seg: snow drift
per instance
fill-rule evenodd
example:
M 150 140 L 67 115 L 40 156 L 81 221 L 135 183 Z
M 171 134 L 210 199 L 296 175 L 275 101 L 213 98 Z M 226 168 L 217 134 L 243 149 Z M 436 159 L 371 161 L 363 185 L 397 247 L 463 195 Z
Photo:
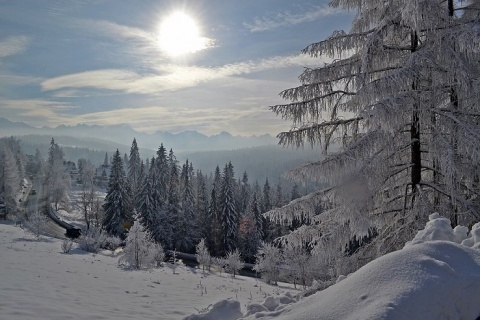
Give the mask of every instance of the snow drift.
M 408 319 L 458 319 L 473 320 L 480 316 L 480 251 L 476 249 L 480 244 L 480 224 L 475 224 L 469 237 L 467 233 L 468 229 L 460 227 L 453 230 L 448 220 L 435 213 L 431 215 L 425 229 L 419 232 L 416 237 L 401 250 L 388 254 L 373 261 L 334 285 L 296 303 L 286 304 L 280 303 L 274 311 L 256 306 L 257 312 L 251 312 L 253 308 L 249 308 L 243 319 L 294 319 L 299 320 L 332 319 L 389 319 L 393 320 Z M 201 319 L 221 319 L 206 315 Z

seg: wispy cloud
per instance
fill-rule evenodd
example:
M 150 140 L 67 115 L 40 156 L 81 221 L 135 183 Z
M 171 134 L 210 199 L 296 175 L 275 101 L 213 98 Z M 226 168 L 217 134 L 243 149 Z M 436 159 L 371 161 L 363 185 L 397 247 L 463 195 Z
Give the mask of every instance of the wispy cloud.
M 23 53 L 26 49 L 28 45 L 29 38 L 26 36 L 11 36 L 1 40 L 0 41 L 0 58 L 4 58 L 5 57 Z
M 312 8 L 307 11 L 300 13 L 292 13 L 288 11 L 278 13 L 262 17 L 258 17 L 254 18 L 253 22 L 249 23 L 245 22 L 243 25 L 252 32 L 258 32 L 270 30 L 286 26 L 296 25 L 307 22 L 311 22 L 323 17 L 333 15 L 342 12 L 337 9 L 325 6 L 317 6 Z
M 141 74 L 130 70 L 118 69 L 108 69 L 89 71 L 52 78 L 41 82 L 42 91 L 51 91 L 63 89 L 86 88 L 102 89 L 141 94 L 160 94 L 167 91 L 173 91 L 196 86 L 200 84 L 220 79 L 248 74 L 273 69 L 285 68 L 295 66 L 312 66 L 317 65 L 323 61 L 304 55 L 294 55 L 290 56 L 279 56 L 266 59 L 248 61 L 216 67 L 211 67 L 189 66 L 166 64 L 157 66 L 151 73 Z

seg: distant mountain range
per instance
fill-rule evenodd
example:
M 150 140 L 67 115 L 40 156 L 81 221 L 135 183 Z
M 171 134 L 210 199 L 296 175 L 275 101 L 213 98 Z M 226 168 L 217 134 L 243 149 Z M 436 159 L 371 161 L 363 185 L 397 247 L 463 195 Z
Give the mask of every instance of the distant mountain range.
M 39 128 L 33 127 L 22 122 L 13 122 L 4 118 L 0 118 L 0 137 L 7 136 L 17 136 L 36 135 L 58 137 L 73 137 L 82 140 L 86 138 L 90 141 L 107 141 L 126 146 L 130 146 L 134 137 L 136 138 L 139 147 L 147 149 L 156 150 L 162 142 L 166 148 L 172 148 L 176 151 L 184 152 L 218 150 L 229 150 L 252 147 L 277 144 L 278 140 L 268 134 L 259 136 L 234 136 L 227 132 L 222 132 L 218 134 L 210 136 L 205 135 L 196 131 L 186 131 L 179 133 L 172 133 L 164 131 L 158 131 L 151 134 L 137 131 L 126 124 L 112 125 L 104 126 L 80 124 L 73 126 L 62 125 L 52 128 L 46 126 Z

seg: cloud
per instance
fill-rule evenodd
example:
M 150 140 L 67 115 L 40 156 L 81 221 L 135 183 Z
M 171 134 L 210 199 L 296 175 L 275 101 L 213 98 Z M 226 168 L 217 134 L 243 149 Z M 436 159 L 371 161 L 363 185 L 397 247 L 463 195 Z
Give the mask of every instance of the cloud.
M 105 69 L 78 73 L 56 77 L 43 81 L 41 85 L 43 91 L 51 91 L 63 89 L 88 88 L 102 89 L 126 92 L 126 93 L 147 94 L 160 94 L 164 92 L 175 91 L 186 88 L 194 87 L 204 83 L 235 76 L 239 76 L 272 69 L 286 68 L 296 66 L 313 66 L 318 65 L 324 61 L 304 55 L 293 55 L 291 56 L 279 56 L 266 59 L 248 61 L 216 67 L 186 66 L 182 65 L 164 64 L 159 65 L 150 73 L 141 74 L 130 70 L 118 69 Z
M 26 49 L 28 45 L 29 39 L 28 37 L 24 36 L 11 36 L 4 39 L 5 40 L 0 40 L 0 58 L 2 58 L 23 53 Z
M 281 27 L 296 25 L 307 22 L 311 22 L 323 17 L 333 15 L 341 12 L 340 10 L 329 7 L 323 6 L 317 6 L 312 8 L 305 12 L 295 14 L 288 11 L 284 12 L 279 12 L 273 15 L 266 16 L 262 17 L 255 17 L 252 23 L 244 23 L 243 25 L 252 32 L 260 32 L 275 29 Z
M 10 74 L 2 73 L 4 74 L 0 74 L 0 85 L 4 87 L 7 86 L 15 86 L 19 85 L 19 86 L 23 85 L 38 84 L 45 80 L 44 78 L 31 76 L 24 76 L 20 75 Z

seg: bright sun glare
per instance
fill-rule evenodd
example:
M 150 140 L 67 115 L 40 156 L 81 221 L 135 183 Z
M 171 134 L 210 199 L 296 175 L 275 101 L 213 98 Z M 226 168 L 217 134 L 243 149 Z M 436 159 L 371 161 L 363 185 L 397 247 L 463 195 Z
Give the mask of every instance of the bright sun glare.
M 198 51 L 206 48 L 207 44 L 206 39 L 200 36 L 199 28 L 194 20 L 186 14 L 182 12 L 175 12 L 169 16 L 161 23 L 160 28 L 159 43 L 162 50 L 163 50 L 172 56 L 178 56 Z

